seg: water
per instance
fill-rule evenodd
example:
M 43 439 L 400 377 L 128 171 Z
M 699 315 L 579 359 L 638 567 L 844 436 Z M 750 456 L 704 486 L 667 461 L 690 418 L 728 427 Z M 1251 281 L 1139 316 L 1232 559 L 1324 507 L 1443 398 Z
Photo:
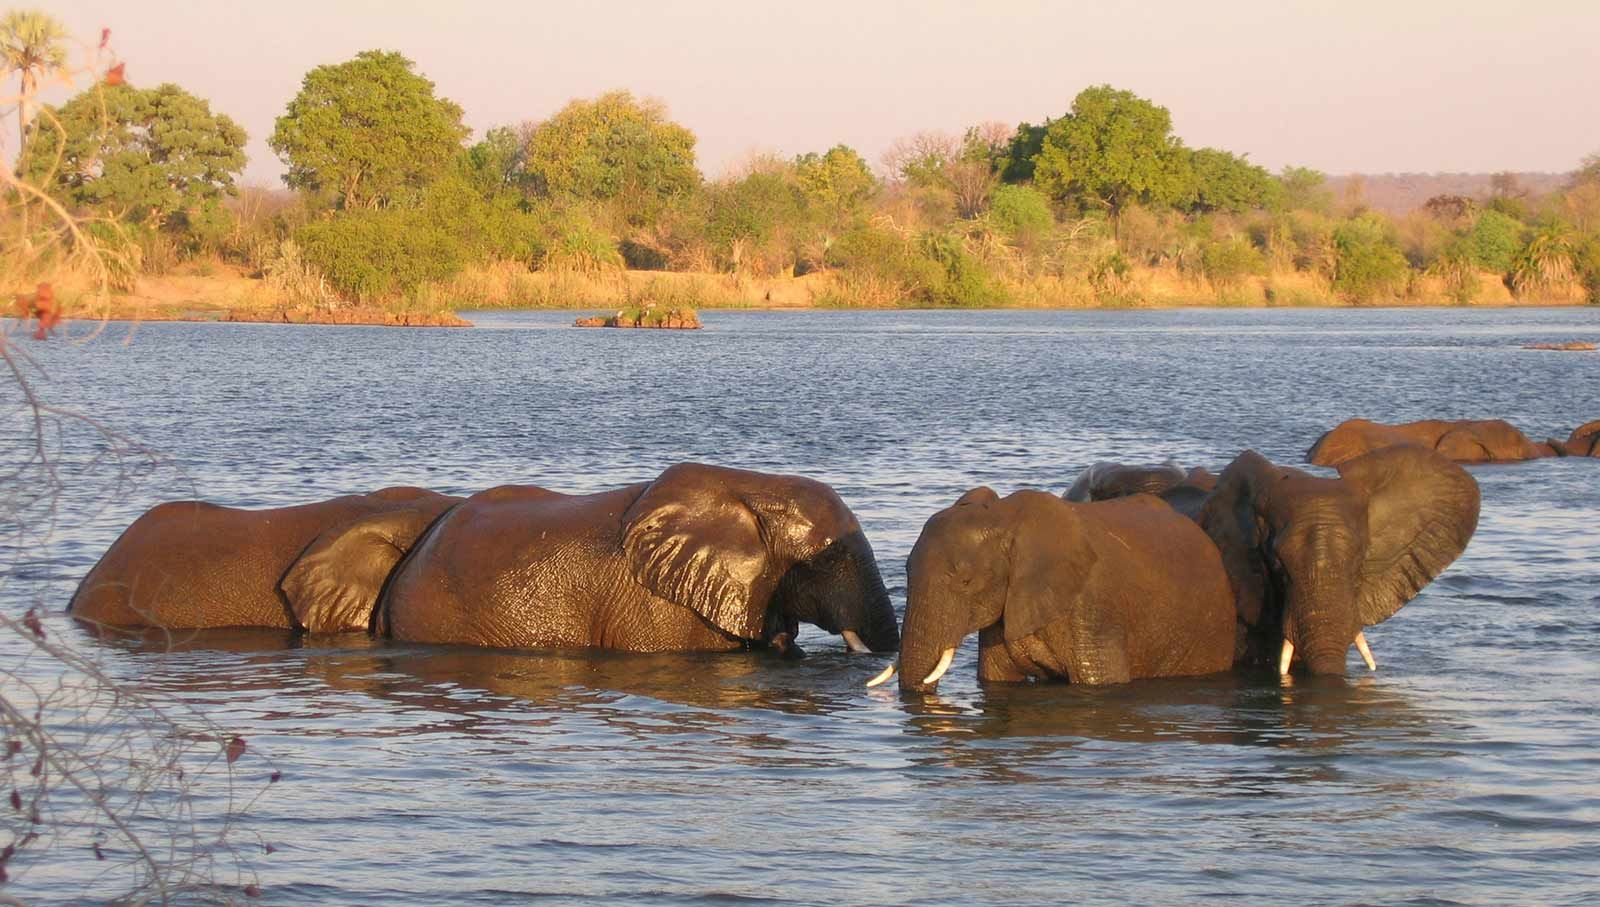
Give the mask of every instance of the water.
M 115 675 L 198 709 L 251 743 L 239 776 L 254 785 L 274 765 L 284 776 L 248 814 L 248 828 L 277 849 L 245 853 L 268 903 L 545 903 L 1010 904 L 1050 900 L 1196 902 L 1236 896 L 1329 903 L 1592 903 L 1600 899 L 1600 529 L 1600 460 L 1474 467 L 1483 490 L 1483 522 L 1466 554 L 1396 618 L 1369 632 L 1382 670 L 1330 684 L 1228 676 L 1094 689 L 977 686 L 971 638 L 934 699 L 860 686 L 883 665 L 812 629 L 801 637 L 811 657 L 525 654 L 336 640 L 286 647 L 278 634 L 226 634 L 172 651 L 91 643 Z M 163 456 L 107 504 L 106 466 L 81 472 L 95 447 L 86 431 L 68 430 L 63 453 L 71 480 L 49 555 L 21 552 L 17 578 L 0 589 L 10 609 L 40 598 L 56 607 L 125 524 L 154 502 L 195 494 L 229 505 L 268 507 L 403 482 L 460 494 L 501 482 L 532 482 L 576 493 L 643 480 L 684 459 L 813 475 L 836 486 L 872 538 L 897 607 L 904 603 L 904 560 L 925 519 L 973 486 L 1062 488 L 1096 459 L 1221 465 L 1246 446 L 1293 464 L 1324 429 L 1351 415 L 1382 419 L 1505 417 L 1539 439 L 1600 416 L 1600 355 L 1522 351 L 1529 340 L 1600 339 L 1600 310 L 706 313 L 701 333 L 566 330 L 568 313 L 486 313 L 472 331 L 147 323 L 124 345 L 122 328 L 86 346 L 38 346 L 54 402 L 92 413 Z M 80 882 L 43 867 L 6 892 L 42 901 L 69 897 Z

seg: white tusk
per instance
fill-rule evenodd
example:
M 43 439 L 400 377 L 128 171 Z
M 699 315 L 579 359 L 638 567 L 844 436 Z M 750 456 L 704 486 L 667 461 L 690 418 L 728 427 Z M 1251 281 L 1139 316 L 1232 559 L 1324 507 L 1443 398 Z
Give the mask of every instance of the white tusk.
M 1295 647 L 1291 641 L 1285 638 L 1282 645 L 1279 661 L 1279 669 L 1280 675 L 1288 675 Z
M 871 652 L 870 648 L 864 644 L 860 637 L 852 630 L 841 630 L 841 635 L 852 653 L 867 654 Z
M 1354 643 L 1370 671 L 1376 671 L 1377 667 L 1375 660 L 1368 643 L 1364 636 L 1364 632 L 1358 632 L 1355 638 Z
M 876 687 L 888 681 L 896 673 L 896 665 L 892 663 L 880 673 L 865 684 L 869 688 Z
M 933 685 L 946 673 L 952 663 L 956 648 L 949 648 L 944 651 L 939 661 L 931 672 L 922 681 L 923 685 Z

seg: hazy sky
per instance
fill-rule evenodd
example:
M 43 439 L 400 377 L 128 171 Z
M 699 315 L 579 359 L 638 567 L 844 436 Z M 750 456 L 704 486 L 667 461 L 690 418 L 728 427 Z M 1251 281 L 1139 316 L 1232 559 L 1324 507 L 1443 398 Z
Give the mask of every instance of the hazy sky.
M 181 2 L 173 0 L 52 0 L 41 5 L 89 41 L 106 25 L 134 85 L 176 82 L 239 121 L 251 135 L 246 182 L 276 184 L 282 168 L 263 141 L 307 70 L 374 47 L 402 51 L 463 110 L 474 129 L 545 117 L 571 99 L 622 87 L 664 100 L 673 117 L 697 133 L 700 168 L 714 177 L 755 149 L 791 154 L 849 143 L 875 164 L 893 139 L 921 130 L 958 131 L 978 121 L 1035 121 L 1064 112 L 1079 89 L 1101 82 L 1132 90 L 1171 109 L 1176 131 L 1189 144 L 1243 152 L 1272 170 L 1293 163 L 1331 172 L 1569 170 L 1600 144 L 1600 0 L 1547 0 L 1526 4 L 1472 0 L 1249 0 L 1245 2 L 957 2 L 677 0 L 544 3 L 528 0 Z

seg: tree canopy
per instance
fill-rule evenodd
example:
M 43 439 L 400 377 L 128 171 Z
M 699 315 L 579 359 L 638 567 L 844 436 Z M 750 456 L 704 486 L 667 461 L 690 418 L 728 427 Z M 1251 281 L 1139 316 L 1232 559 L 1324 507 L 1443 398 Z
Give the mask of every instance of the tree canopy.
M 1191 154 L 1190 164 L 1194 180 L 1191 207 L 1200 212 L 1226 211 L 1235 213 L 1265 207 L 1279 189 L 1271 175 L 1263 168 L 1249 163 L 1244 157 L 1216 149 L 1202 147 Z
M 54 113 L 62 128 L 39 128 L 23 163 L 30 178 L 44 182 L 74 205 L 110 211 L 158 226 L 173 213 L 196 210 L 201 205 L 235 193 L 235 179 L 245 164 L 245 131 L 226 115 L 212 112 L 207 102 L 169 83 L 150 90 L 121 85 L 93 89 L 75 97 Z
M 1059 201 L 1103 208 L 1115 218 L 1130 203 L 1176 204 L 1182 202 L 1191 182 L 1189 158 L 1180 140 L 1173 135 L 1169 111 L 1130 92 L 1104 85 L 1088 88 L 1077 95 L 1068 114 L 1049 123 L 1035 161 L 1034 179 L 1037 187 Z M 1019 139 L 1028 137 L 1019 129 Z
M 695 136 L 690 130 L 668 119 L 664 106 L 655 100 L 637 100 L 628 91 L 615 91 L 591 100 L 576 100 L 528 130 L 523 168 L 531 187 L 538 194 L 567 199 L 615 202 L 626 220 L 636 225 L 654 223 L 668 203 L 690 194 L 701 183 L 694 156 Z
M 415 196 L 456 158 L 469 131 L 462 123 L 462 110 L 456 103 L 435 95 L 433 82 L 415 72 L 413 62 L 397 52 L 366 51 L 343 63 L 316 67 L 306 75 L 300 91 L 277 120 L 268 144 L 287 163 L 286 185 L 321 195 L 343 209 L 387 206 L 401 196 Z
M 807 205 L 825 225 L 835 227 L 842 225 L 876 191 L 877 182 L 861 155 L 846 145 L 837 145 L 821 155 L 814 152 L 797 156 L 794 162 L 795 175 Z

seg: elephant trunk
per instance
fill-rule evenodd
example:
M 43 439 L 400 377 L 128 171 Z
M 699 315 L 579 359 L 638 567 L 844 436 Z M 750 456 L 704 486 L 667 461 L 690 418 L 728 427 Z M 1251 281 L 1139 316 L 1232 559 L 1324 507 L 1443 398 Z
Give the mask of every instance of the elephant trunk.
M 898 651 L 900 644 L 900 633 L 896 613 L 873 554 L 868 546 L 858 568 L 859 581 L 865 592 L 866 601 L 862 626 L 855 631 L 868 648 L 874 653 L 890 653 Z
M 1344 675 L 1349 650 L 1361 628 L 1357 614 L 1354 591 L 1351 578 L 1313 577 L 1302 589 L 1293 590 L 1287 602 L 1284 625 L 1284 639 L 1293 645 L 1295 659 L 1312 675 Z
M 908 591 L 907 609 L 898 667 L 900 689 L 913 692 L 933 692 L 944 672 L 948 670 L 951 656 L 966 635 L 966 610 L 956 605 L 954 599 L 947 595 L 931 594 L 914 583 Z

